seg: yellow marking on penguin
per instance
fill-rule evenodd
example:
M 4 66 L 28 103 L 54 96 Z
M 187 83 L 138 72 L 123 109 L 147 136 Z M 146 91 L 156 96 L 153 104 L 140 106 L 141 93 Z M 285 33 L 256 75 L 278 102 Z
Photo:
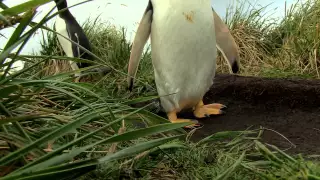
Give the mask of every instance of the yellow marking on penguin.
M 192 23 L 193 23 L 193 20 L 195 12 L 193 11 L 191 11 L 188 13 L 183 12 L 184 17 L 185 15 L 186 20 Z

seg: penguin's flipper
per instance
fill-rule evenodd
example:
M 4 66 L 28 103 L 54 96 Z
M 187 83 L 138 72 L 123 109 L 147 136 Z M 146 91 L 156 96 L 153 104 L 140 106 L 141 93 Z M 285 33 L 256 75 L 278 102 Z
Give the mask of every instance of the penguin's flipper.
M 222 110 L 226 108 L 226 106 L 225 105 L 216 103 L 204 105 L 204 104 L 202 100 L 196 105 L 194 113 L 195 117 L 200 118 L 209 117 L 211 115 L 219 115 L 224 114 L 226 113 Z
M 134 39 L 131 51 L 129 63 L 128 68 L 128 78 L 127 76 L 128 86 L 129 90 L 131 91 L 133 87 L 134 78 L 136 74 L 140 60 L 143 49 L 150 35 L 151 31 L 152 16 L 153 12 L 153 7 L 151 1 L 149 1 L 148 5 L 142 18 L 138 27 L 135 38 Z
M 227 26 L 218 15 L 214 10 L 213 8 L 212 8 L 214 19 L 216 38 L 217 48 L 222 54 L 224 58 L 228 61 L 233 73 L 237 73 L 239 70 L 239 62 L 240 58 L 238 45 L 236 43 Z

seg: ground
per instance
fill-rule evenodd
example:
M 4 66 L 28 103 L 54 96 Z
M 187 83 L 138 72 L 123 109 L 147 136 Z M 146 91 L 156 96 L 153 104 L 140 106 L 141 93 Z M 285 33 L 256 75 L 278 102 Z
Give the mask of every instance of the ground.
M 270 130 L 265 131 L 263 138 L 265 142 L 275 145 L 289 153 L 301 153 L 307 155 L 320 154 L 320 142 L 318 138 L 320 134 L 320 80 L 279 79 L 252 77 L 248 77 L 233 75 L 216 75 L 214 84 L 210 90 L 205 96 L 204 103 L 211 103 L 215 102 L 224 104 L 228 107 L 225 115 L 217 116 L 199 120 L 204 126 L 196 131 L 192 140 L 196 140 L 219 131 L 234 130 L 242 130 L 259 128 L 261 126 Z M 182 117 L 193 118 L 192 113 L 187 112 L 179 115 Z M 165 113 L 158 114 L 165 117 Z M 295 145 L 290 144 L 289 141 Z

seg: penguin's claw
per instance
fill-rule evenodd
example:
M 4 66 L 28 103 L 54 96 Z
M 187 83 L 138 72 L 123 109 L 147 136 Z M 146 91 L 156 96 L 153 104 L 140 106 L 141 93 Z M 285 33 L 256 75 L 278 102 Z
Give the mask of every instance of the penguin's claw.
M 209 108 L 220 109 L 220 110 L 227 109 L 227 106 L 219 103 L 214 103 L 205 105 L 203 105 Z
M 197 106 L 194 112 L 195 117 L 199 118 L 210 117 L 210 115 L 220 115 L 225 114 L 225 111 L 221 110 L 227 108 L 226 106 L 221 104 L 215 103 L 213 104 L 204 105 L 200 106 Z

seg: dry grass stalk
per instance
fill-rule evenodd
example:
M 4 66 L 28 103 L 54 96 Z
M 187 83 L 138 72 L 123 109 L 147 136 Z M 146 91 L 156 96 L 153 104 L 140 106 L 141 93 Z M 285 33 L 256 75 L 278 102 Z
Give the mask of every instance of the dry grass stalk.
M 126 121 L 122 120 L 122 125 L 119 129 L 118 131 L 118 135 L 119 135 L 125 132 L 126 131 L 125 122 Z M 117 148 L 118 143 L 113 143 L 109 149 L 108 154 L 111 154 L 115 152 Z
M 43 67 L 45 77 L 46 76 L 54 75 L 58 74 L 62 72 L 67 72 L 72 70 L 71 66 L 68 60 L 59 60 L 51 59 L 53 60 L 46 61 L 45 65 Z

